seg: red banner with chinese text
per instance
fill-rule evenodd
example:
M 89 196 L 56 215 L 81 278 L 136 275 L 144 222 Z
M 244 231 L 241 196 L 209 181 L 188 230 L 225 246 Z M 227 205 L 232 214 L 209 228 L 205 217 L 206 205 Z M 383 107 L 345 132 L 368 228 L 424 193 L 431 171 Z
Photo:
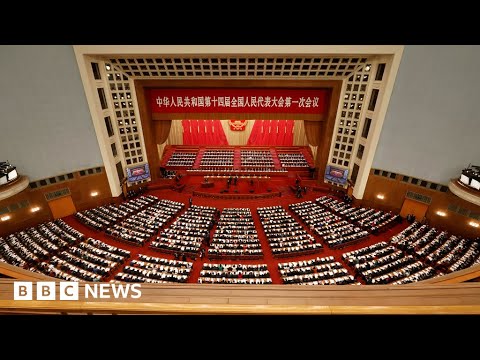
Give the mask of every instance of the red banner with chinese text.
M 329 89 L 271 89 L 267 88 L 251 89 L 229 88 L 222 89 L 212 88 L 200 88 L 196 89 L 150 89 L 150 100 L 152 112 L 157 113 L 288 113 L 311 114 L 324 114 L 328 109 Z

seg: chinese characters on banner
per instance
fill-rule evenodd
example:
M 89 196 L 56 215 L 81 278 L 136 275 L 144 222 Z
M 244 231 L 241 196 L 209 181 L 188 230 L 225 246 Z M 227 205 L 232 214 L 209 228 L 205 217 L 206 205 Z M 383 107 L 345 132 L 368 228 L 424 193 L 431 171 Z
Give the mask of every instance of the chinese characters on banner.
M 330 91 L 326 89 L 249 89 L 229 88 L 223 89 L 200 88 L 196 89 L 150 89 L 150 99 L 152 112 L 157 113 L 287 113 L 310 114 L 321 114 L 327 111 Z

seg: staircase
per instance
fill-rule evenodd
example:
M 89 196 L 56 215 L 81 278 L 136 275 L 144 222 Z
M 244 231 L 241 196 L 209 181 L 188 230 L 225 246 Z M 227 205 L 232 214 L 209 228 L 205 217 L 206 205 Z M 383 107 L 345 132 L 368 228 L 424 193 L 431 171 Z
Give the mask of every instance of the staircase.
M 241 168 L 241 152 L 239 148 L 235 148 L 234 151 L 233 168 L 236 169 L 240 170 Z
M 270 151 L 272 156 L 275 169 L 281 169 L 282 167 L 281 163 L 277 155 L 275 148 L 270 148 Z
M 315 165 L 315 161 L 312 155 L 309 147 L 303 147 L 301 151 L 303 154 L 305 158 L 309 165 L 309 166 L 314 167 Z
M 167 145 L 164 150 L 162 157 L 161 166 L 165 167 L 167 165 L 168 161 L 175 151 L 175 149 L 173 146 L 169 146 Z
M 200 167 L 201 160 L 203 156 L 204 151 L 205 153 L 205 148 L 200 148 L 198 151 L 197 156 L 194 163 L 192 167 L 194 169 L 199 169 Z

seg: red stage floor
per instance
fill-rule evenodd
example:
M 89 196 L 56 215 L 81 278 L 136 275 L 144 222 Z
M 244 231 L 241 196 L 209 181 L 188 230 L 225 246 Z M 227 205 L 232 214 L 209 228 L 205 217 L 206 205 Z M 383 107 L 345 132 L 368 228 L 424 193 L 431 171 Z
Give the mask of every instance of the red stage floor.
M 202 185 L 206 182 L 203 176 L 185 176 L 180 182 L 186 185 L 187 191 L 195 191 L 211 193 L 248 194 L 252 193 L 257 194 L 275 192 L 285 192 L 289 185 L 294 185 L 295 181 L 293 178 L 267 178 L 263 177 L 245 178 L 239 177 L 236 186 L 233 179 L 229 187 L 227 183 L 228 178 L 208 177 L 208 185 Z

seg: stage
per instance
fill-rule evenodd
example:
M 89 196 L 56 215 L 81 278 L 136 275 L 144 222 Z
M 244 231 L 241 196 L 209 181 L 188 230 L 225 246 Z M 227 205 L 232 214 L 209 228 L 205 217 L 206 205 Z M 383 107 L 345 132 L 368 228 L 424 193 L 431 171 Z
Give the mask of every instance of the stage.
M 281 192 L 286 190 L 284 190 L 287 179 L 283 178 L 272 179 L 268 176 L 248 176 L 244 175 L 234 176 L 194 176 L 190 175 L 181 178 L 180 182 L 184 183 L 186 188 L 191 191 L 194 196 L 200 196 L 230 198 L 247 198 L 270 197 L 281 196 Z

